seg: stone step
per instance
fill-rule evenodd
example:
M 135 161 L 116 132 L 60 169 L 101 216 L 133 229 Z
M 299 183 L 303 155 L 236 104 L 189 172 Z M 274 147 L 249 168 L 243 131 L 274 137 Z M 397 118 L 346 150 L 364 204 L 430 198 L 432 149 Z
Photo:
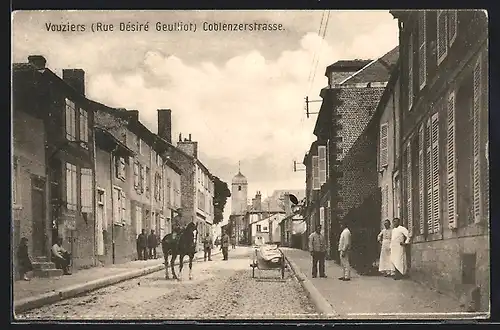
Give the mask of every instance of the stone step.
M 55 264 L 52 262 L 45 261 L 43 262 L 36 261 L 32 263 L 33 267 L 33 269 L 40 270 L 56 269 Z
M 45 256 L 37 256 L 39 257 L 34 257 L 34 262 L 50 262 L 49 258 Z
M 45 278 L 54 277 L 58 277 L 63 275 L 63 271 L 61 269 L 57 269 L 53 268 L 55 269 L 34 269 L 33 272 L 33 276 L 36 277 Z

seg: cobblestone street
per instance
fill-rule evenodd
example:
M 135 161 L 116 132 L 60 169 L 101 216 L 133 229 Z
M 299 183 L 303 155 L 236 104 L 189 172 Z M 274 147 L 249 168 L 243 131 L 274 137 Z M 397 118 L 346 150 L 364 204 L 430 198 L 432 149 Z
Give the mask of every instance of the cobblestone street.
M 250 318 L 270 319 L 283 318 L 314 318 L 318 317 L 301 286 L 288 270 L 284 281 L 280 280 L 279 271 L 256 271 L 257 278 L 251 278 L 250 257 L 250 248 L 238 248 L 229 252 L 229 261 L 223 261 L 221 255 L 214 256 L 211 262 L 197 262 L 193 264 L 193 280 L 188 280 L 188 268 L 186 263 L 182 281 L 164 280 L 164 271 L 154 273 L 95 291 L 83 296 L 66 300 L 21 314 L 16 317 L 21 320 L 32 319 L 62 319 L 71 320 L 94 319 L 180 319 L 196 318 L 201 319 L 227 319 Z

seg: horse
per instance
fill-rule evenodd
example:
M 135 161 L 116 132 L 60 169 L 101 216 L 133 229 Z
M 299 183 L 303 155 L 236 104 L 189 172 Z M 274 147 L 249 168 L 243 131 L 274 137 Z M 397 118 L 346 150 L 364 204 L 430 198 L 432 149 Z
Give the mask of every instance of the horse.
M 186 255 L 189 257 L 189 279 L 192 280 L 192 265 L 195 253 L 196 253 L 197 240 L 198 232 L 196 223 L 190 222 L 176 237 L 171 233 L 164 236 L 162 240 L 162 249 L 164 257 L 165 269 L 165 279 L 170 279 L 168 269 L 169 264 L 168 259 L 169 255 L 171 255 L 171 259 L 170 263 L 173 279 L 180 280 L 182 279 L 183 262 Z M 175 274 L 174 265 L 175 261 L 179 254 L 179 277 Z

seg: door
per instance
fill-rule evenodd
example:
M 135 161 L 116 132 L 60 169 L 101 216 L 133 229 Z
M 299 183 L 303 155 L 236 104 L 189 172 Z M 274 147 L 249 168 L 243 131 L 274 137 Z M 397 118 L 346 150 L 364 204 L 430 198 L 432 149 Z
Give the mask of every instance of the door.
M 100 256 L 104 255 L 105 251 L 104 244 L 104 240 L 103 225 L 105 217 L 104 210 L 104 191 L 99 190 L 97 191 L 98 197 L 97 207 L 96 214 L 96 242 L 97 254 Z
M 32 176 L 31 181 L 32 191 L 32 215 L 33 229 L 32 233 L 33 255 L 35 257 L 39 257 L 46 256 L 46 235 L 45 192 L 45 181 L 42 177 Z

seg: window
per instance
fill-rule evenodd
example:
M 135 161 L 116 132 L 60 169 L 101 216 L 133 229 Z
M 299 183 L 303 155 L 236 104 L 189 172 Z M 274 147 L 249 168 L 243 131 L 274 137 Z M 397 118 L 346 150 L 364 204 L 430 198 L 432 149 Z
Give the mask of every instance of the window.
M 425 147 L 425 134 L 424 125 L 422 124 L 419 129 L 419 133 L 418 146 L 419 146 L 418 153 L 418 188 L 419 196 L 418 194 L 419 202 L 418 201 L 419 208 L 419 234 L 422 235 L 425 233 L 425 171 L 424 151 Z
M 429 137 L 428 141 L 427 150 L 428 163 L 427 170 L 427 184 L 428 182 L 427 193 L 428 227 L 427 231 L 429 234 L 436 233 L 440 233 L 441 229 L 440 216 L 440 196 L 439 185 L 440 181 L 439 174 L 439 112 L 436 112 L 429 120 L 427 124 Z
M 409 236 L 412 237 L 413 229 L 413 217 L 412 188 L 412 148 L 411 142 L 409 142 L 406 149 L 406 192 L 407 206 L 406 204 L 408 226 Z
M 75 103 L 68 99 L 65 99 L 65 124 L 66 136 L 67 140 L 71 141 L 75 141 L 76 139 L 76 124 L 77 126 L 76 110 Z
M 136 221 L 136 235 L 139 235 L 141 232 L 143 227 L 142 218 L 142 209 L 140 206 L 136 206 L 135 214 L 136 213 L 135 217 Z
M 68 210 L 76 210 L 77 208 L 77 169 L 75 165 L 66 162 L 66 201 Z
M 141 141 L 140 137 L 136 136 L 136 147 L 139 154 L 142 154 L 142 148 Z
M 128 222 L 127 219 L 127 201 L 125 193 L 122 189 L 120 193 L 121 197 L 119 207 L 121 207 L 121 213 L 120 218 L 122 223 L 124 224 Z
M 256 230 L 257 232 L 261 232 L 262 230 L 261 229 L 261 225 L 256 225 Z
M 413 72 L 414 56 L 414 46 L 413 48 L 414 41 L 414 37 L 412 33 L 409 35 L 408 54 L 408 109 L 411 110 L 413 104 L 414 92 L 414 84 L 413 86 L 414 80 Z
M 114 199 L 113 206 L 113 224 L 116 225 L 122 225 L 122 215 L 121 217 L 122 211 L 122 207 L 121 209 L 122 202 L 122 198 L 121 189 L 118 187 L 113 187 L 113 201 Z
M 238 191 L 241 191 L 242 187 L 240 186 L 242 185 L 238 186 Z
M 326 183 L 326 175 L 327 171 L 326 164 L 326 146 L 318 146 L 318 153 L 319 181 L 320 186 L 325 183 Z
M 483 214 L 482 189 L 482 181 L 481 174 L 482 176 L 481 151 L 481 130 L 483 129 L 481 123 L 482 101 L 482 94 L 483 90 L 482 83 L 482 63 L 480 58 L 475 65 L 473 75 L 473 155 L 473 206 L 474 222 L 478 223 L 482 221 Z
M 167 195 L 166 197 L 167 205 L 169 206 L 173 206 L 174 203 L 173 202 L 172 198 L 173 194 L 171 192 L 172 187 L 170 178 L 167 178 L 167 187 L 166 191 Z
M 426 83 L 427 68 L 426 64 L 426 11 L 424 10 L 419 13 L 418 34 L 418 38 L 419 50 L 418 54 L 419 70 L 419 86 L 422 90 Z
M 115 157 L 115 177 L 123 181 L 126 179 L 126 174 L 125 170 L 126 166 L 125 159 L 122 157 Z
M 448 43 L 450 47 L 451 47 L 455 40 L 457 36 L 458 22 L 458 11 L 456 10 L 449 10 L 447 11 L 448 15 L 447 21 L 448 27 Z
M 319 157 L 317 156 L 312 156 L 312 161 L 313 179 L 313 190 L 318 190 L 320 189 L 319 170 Z
M 150 168 L 148 167 L 146 167 L 145 172 L 145 190 L 147 195 L 149 196 L 150 191 L 151 181 Z
M 88 148 L 89 135 L 88 120 L 88 115 L 87 111 L 81 108 L 80 107 L 79 113 L 80 111 L 79 125 L 80 123 L 79 137 L 80 135 L 80 141 L 84 142 L 86 142 L 81 144 L 83 148 L 89 149 Z
M 380 147 L 379 154 L 380 170 L 383 170 L 388 164 L 388 123 L 383 123 L 380 127 Z
M 139 189 L 140 185 L 139 170 L 139 165 L 135 160 L 134 162 L 134 187 L 136 190 Z
M 141 193 L 144 192 L 145 186 L 146 188 L 146 184 L 145 167 L 143 165 L 139 164 L 140 170 L 140 191 Z
M 263 231 L 268 231 L 268 227 L 263 227 Z
M 93 205 L 92 201 L 93 197 L 92 178 L 92 170 L 88 168 L 81 168 L 81 176 L 80 174 L 81 180 L 81 213 L 93 213 Z
M 444 10 L 438 10 L 437 15 L 437 64 L 439 65 L 444 59 L 447 55 L 448 51 L 448 46 L 447 23 L 447 16 Z
M 457 229 L 457 199 L 456 172 L 455 135 L 455 93 L 451 92 L 448 97 L 447 110 L 447 151 L 446 155 L 447 169 L 447 199 L 448 221 L 449 229 Z
M 19 161 L 17 156 L 14 156 L 13 161 L 13 171 L 12 198 L 12 204 L 14 205 L 19 202 L 18 201 L 18 194 L 19 174 L 19 166 L 18 161 Z

